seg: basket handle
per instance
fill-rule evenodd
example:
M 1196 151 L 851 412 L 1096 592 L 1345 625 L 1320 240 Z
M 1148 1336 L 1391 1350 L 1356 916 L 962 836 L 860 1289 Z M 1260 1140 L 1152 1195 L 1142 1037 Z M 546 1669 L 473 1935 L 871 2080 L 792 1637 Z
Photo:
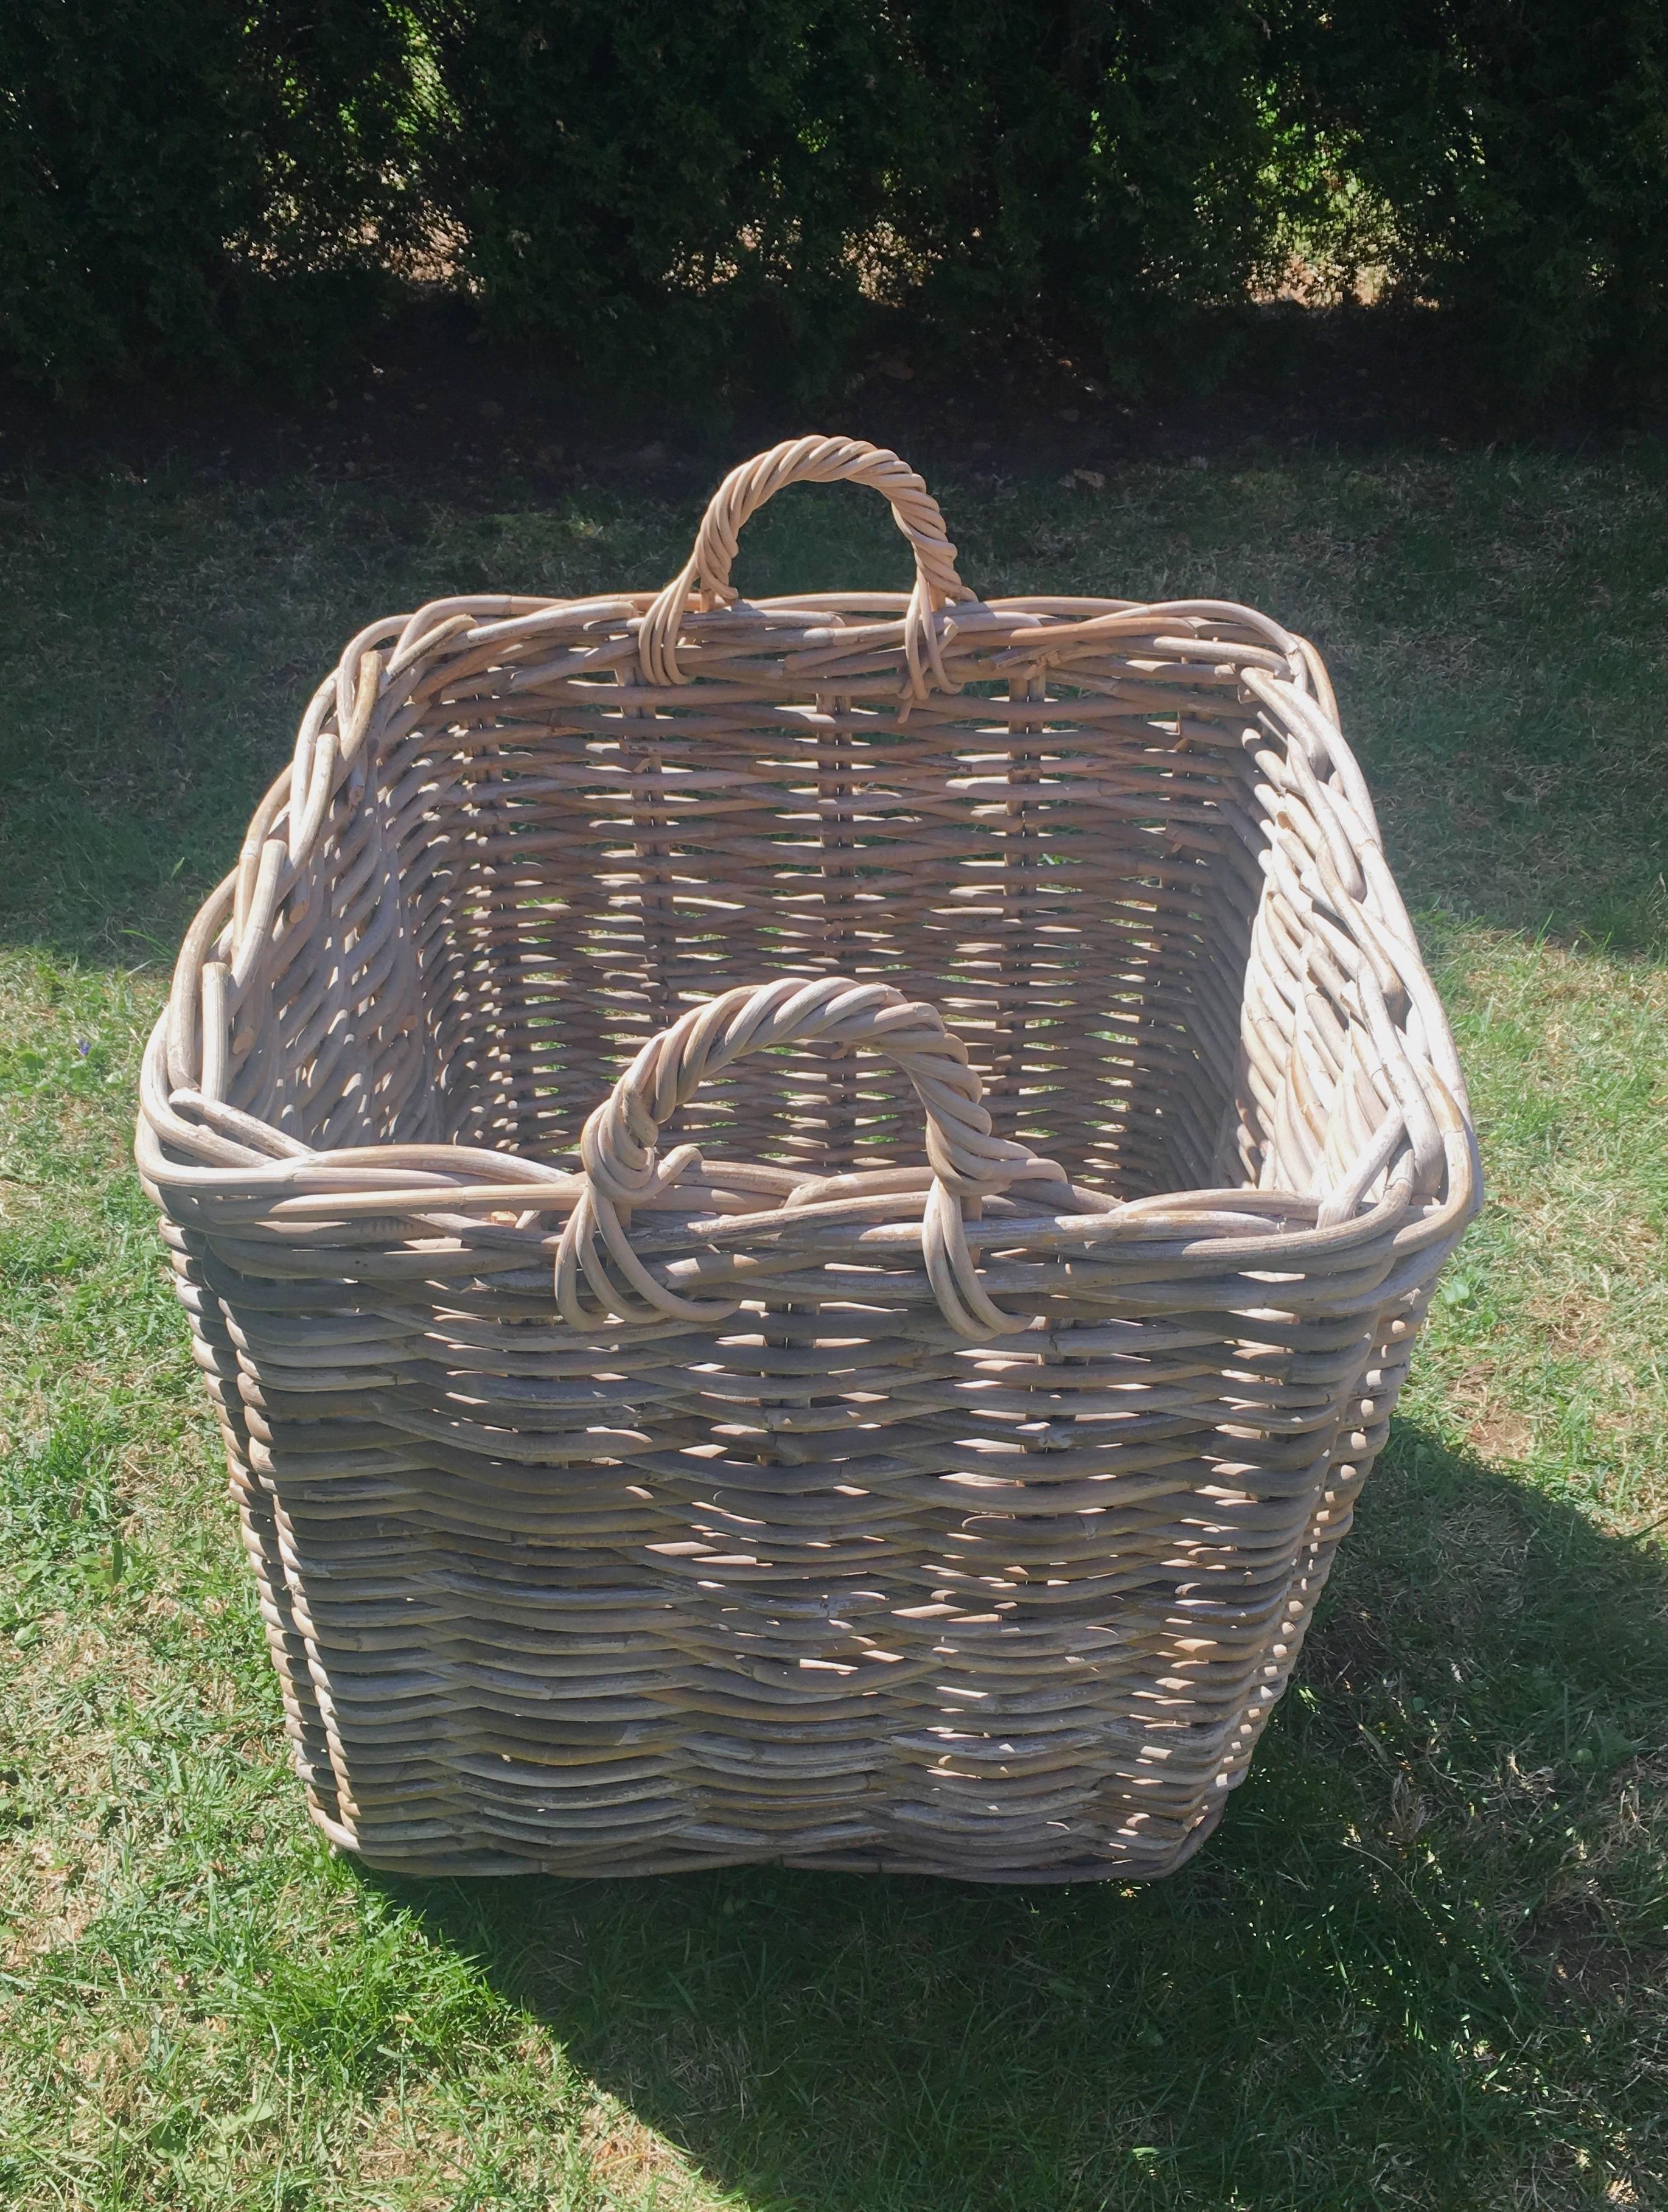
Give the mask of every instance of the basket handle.
M 561 1237 L 555 1269 L 555 1297 L 563 1317 L 577 1328 L 594 1328 L 601 1321 L 719 1320 L 736 1310 L 741 1300 L 685 1299 L 649 1273 L 630 1247 L 624 1230 L 632 1206 L 673 1183 L 700 1157 L 695 1146 L 679 1146 L 661 1160 L 655 1151 L 661 1126 L 712 1075 L 743 1055 L 800 1039 L 874 1048 L 905 1073 L 925 1112 L 928 1156 L 934 1178 L 923 1215 L 923 1248 L 928 1274 L 944 1316 L 959 1334 L 982 1340 L 1026 1328 L 1031 1322 L 995 1308 L 977 1281 L 964 1231 L 963 1199 L 1001 1191 L 1018 1180 L 1065 1181 L 1061 1170 L 1021 1145 L 993 1136 L 980 1081 L 959 1039 L 947 1031 L 936 1009 L 880 983 L 859 983 L 837 977 L 787 977 L 762 987 L 735 988 L 697 1006 L 649 1042 L 584 1126 L 581 1146 L 584 1186 Z M 592 1310 L 581 1301 L 581 1275 L 599 1303 Z
M 894 453 L 857 440 L 813 435 L 780 444 L 732 471 L 714 494 L 699 527 L 690 561 L 654 600 L 640 624 L 639 654 L 644 680 L 652 686 L 677 685 L 690 681 L 678 658 L 678 636 L 692 592 L 702 612 L 736 599 L 729 575 L 740 529 L 757 510 L 789 483 L 851 481 L 874 488 L 891 503 L 894 522 L 912 546 L 916 575 L 904 627 L 910 696 L 925 696 L 928 668 L 943 690 L 956 690 L 945 673 L 934 616 L 946 605 L 974 598 L 956 573 L 956 548 L 949 541 L 942 514 L 922 478 Z

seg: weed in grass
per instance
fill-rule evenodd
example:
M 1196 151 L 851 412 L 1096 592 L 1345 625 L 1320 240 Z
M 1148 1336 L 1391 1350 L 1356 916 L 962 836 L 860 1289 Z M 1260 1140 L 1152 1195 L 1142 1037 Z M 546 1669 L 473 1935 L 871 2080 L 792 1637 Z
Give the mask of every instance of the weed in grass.
M 1243 596 L 1307 629 L 1328 655 L 1470 1072 L 1494 1195 L 1446 1282 L 1398 1425 L 1260 1760 L 1206 1854 L 1166 1886 L 1039 1893 L 749 1871 L 651 1883 L 398 1884 L 332 1858 L 305 1826 L 209 1422 L 127 1147 L 137 1055 L 190 906 L 225 868 L 311 686 L 360 620 L 460 587 L 570 590 L 657 580 L 679 565 L 697 508 L 579 484 L 545 507 L 511 481 L 464 506 L 431 490 L 84 481 L 35 488 L 0 545 L 11 617 L 0 651 L 0 2201 L 95 2211 L 454 2206 L 780 2212 L 1479 2212 L 1668 2201 L 1668 1632 L 1665 1223 L 1668 1217 L 1668 786 L 1661 732 L 1664 453 L 1594 463 L 1512 455 L 1111 471 L 1100 490 L 954 475 L 941 489 L 975 586 Z M 903 582 L 906 556 L 876 503 L 795 492 L 749 526 L 737 580 L 752 592 L 857 575 Z

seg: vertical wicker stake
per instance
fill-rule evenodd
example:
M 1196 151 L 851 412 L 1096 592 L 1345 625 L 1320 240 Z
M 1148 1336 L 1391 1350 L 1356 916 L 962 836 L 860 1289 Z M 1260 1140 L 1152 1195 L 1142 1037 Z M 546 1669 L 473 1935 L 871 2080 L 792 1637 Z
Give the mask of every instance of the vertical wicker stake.
M 1277 1699 L 1387 1424 L 1434 1280 L 1481 1194 L 1465 1088 L 1318 655 L 1267 617 L 1221 603 L 972 598 L 927 488 L 896 456 L 846 439 L 782 445 L 725 480 L 682 574 L 657 595 L 447 600 L 362 632 L 307 709 L 292 764 L 257 811 L 238 866 L 192 925 L 145 1066 L 137 1146 L 215 1404 L 313 1816 L 341 1846 L 406 1869 L 624 1874 L 755 1859 L 1033 1881 L 1164 1874 L 1208 1834 Z M 794 481 L 850 481 L 886 496 L 917 562 L 914 591 L 738 602 L 730 570 L 746 517 Z

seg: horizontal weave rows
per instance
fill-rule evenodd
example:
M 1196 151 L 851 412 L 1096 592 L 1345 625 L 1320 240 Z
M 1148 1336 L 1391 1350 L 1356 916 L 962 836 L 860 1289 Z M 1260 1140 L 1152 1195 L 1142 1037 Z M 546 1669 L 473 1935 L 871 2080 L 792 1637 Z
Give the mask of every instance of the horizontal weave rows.
M 985 1074 L 998 1127 L 1065 1152 L 1085 1176 L 1135 1192 L 1202 1181 L 1232 1079 L 1248 906 L 1255 869 L 1223 799 L 1245 801 L 1237 700 L 1195 680 L 1162 702 L 1190 734 L 1158 728 L 1101 693 L 926 702 L 900 723 L 898 706 L 830 698 L 770 710 L 703 682 L 698 708 L 661 700 L 658 720 L 622 701 L 618 647 L 549 651 L 447 683 L 400 755 L 417 819 L 390 823 L 393 841 L 421 851 L 427 911 L 414 926 L 441 970 L 449 1024 L 438 1040 L 450 1129 L 471 1141 L 558 1152 L 574 1142 L 598 1081 L 693 997 L 788 971 L 880 976 L 941 1006 Z M 741 1157 L 802 1158 L 826 1170 L 920 1157 L 918 1140 L 886 1090 L 866 1097 L 843 1072 L 807 1057 L 700 1102 L 688 1131 Z M 1103 657 L 1102 681 L 1135 680 Z
M 1203 1840 L 1280 1693 L 1392 1407 L 1434 1279 L 1479 1195 L 1464 1087 L 1318 659 L 1302 641 L 1242 607 L 968 597 L 920 481 L 874 449 L 801 441 L 728 481 L 684 575 L 657 599 L 448 601 L 361 634 L 318 697 L 238 865 L 190 932 L 146 1069 L 139 1146 L 222 1426 L 301 1771 L 326 1832 L 386 1865 L 636 1872 L 757 1858 L 1038 1880 L 1166 1872 Z M 885 490 L 922 563 L 916 593 L 735 602 L 727 583 L 735 530 L 778 482 L 821 469 Z M 651 1038 L 697 1054 L 646 1121 Z M 709 1051 L 691 1011 L 722 994 L 735 1048 Z M 954 1083 L 921 1091 L 926 1046 Z

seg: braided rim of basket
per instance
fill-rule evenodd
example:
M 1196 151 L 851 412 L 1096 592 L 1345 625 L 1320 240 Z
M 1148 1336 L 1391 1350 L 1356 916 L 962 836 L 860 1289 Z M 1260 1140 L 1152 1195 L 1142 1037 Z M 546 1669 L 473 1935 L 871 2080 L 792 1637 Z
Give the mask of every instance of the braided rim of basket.
M 765 620 L 827 642 L 813 672 L 796 660 L 793 680 L 837 690 L 841 670 L 896 668 L 904 708 L 934 684 L 956 691 L 955 659 L 977 653 L 983 674 L 1071 679 L 1073 659 L 1129 635 L 1146 651 L 1233 672 L 1256 723 L 1246 732 L 1280 822 L 1287 799 L 1306 811 L 1312 834 L 1271 835 L 1263 860 L 1353 999 L 1371 1062 L 1393 1100 L 1375 1135 L 1324 1197 L 1274 1189 L 1189 1190 L 1121 1204 L 1088 1189 L 1068 1192 L 1074 1212 L 1024 1224 L 968 1222 L 941 1201 L 945 1280 L 971 1316 L 989 1304 L 972 1279 L 972 1252 L 990 1243 L 1040 1250 L 1162 1242 L 1167 1260 L 1209 1259 L 1223 1267 L 1306 1268 L 1388 1231 L 1398 1275 L 1428 1273 L 1421 1254 L 1454 1237 L 1480 1204 L 1481 1176 L 1465 1090 L 1448 1028 L 1386 861 L 1366 782 L 1340 730 L 1326 670 L 1312 646 L 1253 610 L 1229 602 L 977 601 L 960 581 L 937 505 L 898 456 L 851 440 L 801 439 L 734 471 L 710 504 L 686 568 L 659 594 L 575 601 L 488 595 L 447 599 L 362 630 L 309 703 L 291 761 L 254 812 L 236 868 L 203 904 L 180 945 L 170 1000 L 145 1054 L 137 1152 L 146 1187 L 175 1218 L 277 1229 L 372 1214 L 405 1219 L 414 1234 L 456 1234 L 508 1208 L 520 1226 L 585 1206 L 615 1258 L 589 1163 L 579 1176 L 516 1154 L 446 1144 L 398 1143 L 320 1151 L 228 1103 L 226 1094 L 280 908 L 302 881 L 338 793 L 363 789 L 384 750 L 416 723 L 438 685 L 486 671 L 551 622 L 591 625 L 618 675 L 614 636 L 630 635 L 638 666 L 632 705 L 652 711 L 691 679 L 679 656 L 723 623 Z M 847 593 L 736 605 L 727 574 L 741 523 L 787 482 L 862 481 L 882 491 L 916 555 L 916 586 L 898 616 L 896 595 Z M 691 1224 L 701 1242 L 764 1227 L 773 1217 L 748 1214 Z M 860 606 L 880 620 L 827 622 L 823 608 Z M 575 1255 L 585 1240 L 570 1218 L 563 1242 Z M 1026 1325 L 991 1307 L 995 1328 Z M 1382 1177 L 1382 1194 L 1362 1212 L 1366 1192 Z M 955 1191 L 953 1171 L 929 1195 Z

